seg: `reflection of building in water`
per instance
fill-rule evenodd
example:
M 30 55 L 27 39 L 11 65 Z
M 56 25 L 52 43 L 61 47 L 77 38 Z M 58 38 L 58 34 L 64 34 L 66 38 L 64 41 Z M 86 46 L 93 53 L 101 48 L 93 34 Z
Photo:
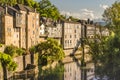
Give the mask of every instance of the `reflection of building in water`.
M 79 64 L 81 63 L 79 62 L 70 62 L 72 63 L 68 63 L 64 64 L 64 70 L 65 68 L 64 76 L 64 80 L 81 80 L 81 70 L 80 65 L 78 67 L 78 63 Z M 94 74 L 94 64 L 92 63 L 87 63 L 85 70 L 86 68 L 86 79 L 88 80 L 92 80 L 93 79 L 95 75 Z
M 64 64 L 65 71 L 64 74 L 64 80 L 81 80 L 81 71 L 79 66 L 76 66 L 78 65 L 74 62 L 70 63 L 68 63 Z
M 86 66 L 86 74 L 87 80 L 93 80 L 94 76 L 95 76 L 94 73 L 94 64 L 92 63 L 87 63 Z

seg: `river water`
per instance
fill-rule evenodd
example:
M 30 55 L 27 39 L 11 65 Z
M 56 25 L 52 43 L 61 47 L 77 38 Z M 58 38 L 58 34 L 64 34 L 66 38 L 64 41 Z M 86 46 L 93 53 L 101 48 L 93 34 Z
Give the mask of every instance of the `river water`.
M 42 72 L 42 75 L 38 75 L 40 74 L 41 74 L 41 73 L 38 73 L 38 74 L 25 77 L 22 77 L 18 79 L 14 79 L 15 80 L 81 80 L 82 76 L 81 73 L 82 75 L 81 71 L 80 62 L 79 61 L 75 62 L 74 61 L 70 62 L 67 62 L 62 65 L 57 65 L 55 68 L 55 69 L 50 68 L 46 70 L 42 71 Z M 86 66 L 86 70 L 85 68 L 86 72 L 86 80 L 93 80 L 94 76 L 94 68 L 93 63 L 87 63 Z M 13 79 L 9 79 L 12 80 L 13 80 Z

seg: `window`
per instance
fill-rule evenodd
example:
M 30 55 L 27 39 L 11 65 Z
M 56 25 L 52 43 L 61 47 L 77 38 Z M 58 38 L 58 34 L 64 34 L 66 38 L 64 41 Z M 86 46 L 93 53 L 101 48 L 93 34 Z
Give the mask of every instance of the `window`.
M 76 29 L 74 32 L 76 33 Z
M 36 30 L 38 33 L 38 28 Z
M 65 40 L 65 45 L 67 42 L 67 40 Z
M 33 33 L 34 34 L 35 34 L 34 30 Z
M 19 32 L 19 28 L 14 28 L 14 32 Z
M 18 34 L 16 36 L 18 39 Z
M 68 43 L 69 45 L 69 41 L 68 39 Z
M 34 22 L 32 25 L 34 29 Z
M 67 35 L 65 35 L 65 38 L 67 38 Z
M 71 39 L 70 41 L 70 45 L 72 43 Z
M 7 28 L 7 31 L 10 32 L 11 32 L 11 28 Z
M 36 21 L 36 25 L 40 24 L 39 23 L 39 21 Z
M 72 38 L 72 35 L 70 35 L 70 38 Z

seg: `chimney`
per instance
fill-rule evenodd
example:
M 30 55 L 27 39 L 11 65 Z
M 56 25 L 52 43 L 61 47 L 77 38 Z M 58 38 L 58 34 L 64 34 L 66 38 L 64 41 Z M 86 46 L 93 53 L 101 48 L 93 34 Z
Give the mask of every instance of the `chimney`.
M 8 7 L 6 3 L 5 8 L 5 13 L 6 15 L 8 11 Z
M 88 17 L 87 23 L 90 24 L 90 19 Z

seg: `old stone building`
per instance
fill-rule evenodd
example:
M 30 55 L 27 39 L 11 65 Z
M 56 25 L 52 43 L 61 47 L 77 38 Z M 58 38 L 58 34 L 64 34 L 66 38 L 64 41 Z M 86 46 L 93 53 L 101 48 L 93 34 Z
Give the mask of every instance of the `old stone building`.
M 66 49 L 72 49 L 78 45 L 76 44 L 80 41 L 81 35 L 81 24 L 77 22 L 68 21 L 64 21 L 63 23 L 62 21 L 62 40 L 63 48 Z
M 27 6 L 25 6 L 21 4 L 18 4 L 12 7 L 10 6 L 0 7 L 0 31 L 1 29 L 0 34 L 0 42 L 6 45 L 10 45 L 12 44 L 19 47 L 28 49 L 30 47 L 38 43 L 39 37 L 39 13 L 36 12 L 36 10 L 31 8 Z

